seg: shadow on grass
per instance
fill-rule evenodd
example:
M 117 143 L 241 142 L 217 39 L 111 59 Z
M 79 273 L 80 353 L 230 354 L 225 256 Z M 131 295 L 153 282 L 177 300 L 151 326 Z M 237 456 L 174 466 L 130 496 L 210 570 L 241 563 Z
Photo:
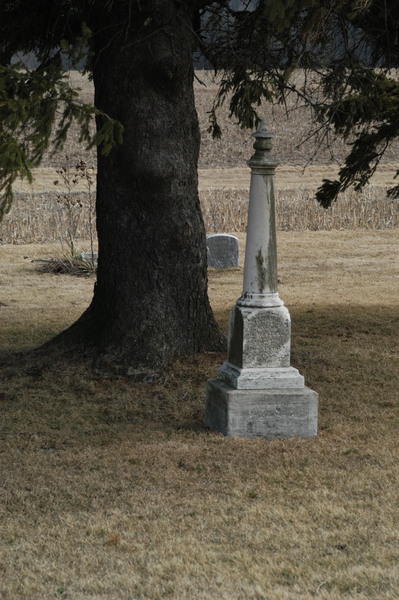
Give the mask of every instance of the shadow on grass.
M 203 432 L 204 392 L 206 378 L 215 377 L 217 369 L 226 357 L 221 353 L 206 353 L 178 359 L 159 381 L 153 384 L 132 382 L 126 377 L 103 377 L 93 374 L 89 357 L 43 355 L 32 353 L 3 355 L 0 365 L 0 376 L 2 383 L 0 394 L 1 436 L 3 440 L 17 436 L 21 442 L 35 438 L 45 445 L 106 443 L 107 439 L 129 436 L 144 438 L 155 434 L 170 435 L 178 430 Z M 321 308 L 292 310 L 292 363 L 305 377 L 306 385 L 317 391 L 320 398 L 320 428 L 327 431 L 331 425 L 341 420 L 354 422 L 381 418 L 381 411 L 388 410 L 397 416 L 399 402 L 398 393 L 399 354 L 398 347 L 399 308 L 390 307 L 329 306 Z

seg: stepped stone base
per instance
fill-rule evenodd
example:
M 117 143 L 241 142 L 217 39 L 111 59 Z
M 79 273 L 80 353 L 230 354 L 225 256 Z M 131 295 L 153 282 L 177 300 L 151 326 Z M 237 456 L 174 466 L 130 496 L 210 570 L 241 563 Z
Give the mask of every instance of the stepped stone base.
M 238 436 L 250 438 L 264 438 L 268 439 L 297 437 L 304 438 L 317 436 L 317 412 L 318 394 L 306 386 L 295 389 L 236 389 L 218 379 L 207 380 L 205 425 L 227 436 Z
M 226 383 L 236 389 L 271 389 L 304 388 L 304 378 L 294 367 L 270 368 L 241 368 L 226 361 L 218 370 L 218 378 Z

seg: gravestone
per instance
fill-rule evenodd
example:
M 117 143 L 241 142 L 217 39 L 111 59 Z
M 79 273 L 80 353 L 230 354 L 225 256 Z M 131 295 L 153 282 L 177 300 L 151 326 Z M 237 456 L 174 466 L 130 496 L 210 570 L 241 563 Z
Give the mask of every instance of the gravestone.
M 82 252 L 80 255 L 81 260 L 94 264 L 97 264 L 98 260 L 98 253 L 94 252 L 95 253 L 87 252 Z
M 206 244 L 207 242 L 207 248 L 208 266 L 221 269 L 226 268 L 238 267 L 239 263 L 239 250 L 237 237 L 226 234 L 215 234 L 207 237 Z
M 230 312 L 227 359 L 219 369 L 217 377 L 207 381 L 205 425 L 228 436 L 234 435 L 251 438 L 314 437 L 317 433 L 317 411 L 318 397 L 316 392 L 305 386 L 304 377 L 290 363 L 291 322 L 289 313 L 278 293 L 274 182 L 275 169 L 278 163 L 271 152 L 273 135 L 267 128 L 263 120 L 259 128 L 253 135 L 256 140 L 254 145 L 255 153 L 247 163 L 251 168 L 251 177 L 243 288 L 243 293 Z

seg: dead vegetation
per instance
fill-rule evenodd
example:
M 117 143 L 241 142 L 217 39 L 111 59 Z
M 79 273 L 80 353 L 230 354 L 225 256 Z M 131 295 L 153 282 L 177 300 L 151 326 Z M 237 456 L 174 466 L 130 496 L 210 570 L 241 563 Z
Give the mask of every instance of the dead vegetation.
M 338 202 L 327 210 L 320 207 L 314 200 L 314 192 L 308 189 L 300 191 L 296 190 L 277 190 L 277 217 L 276 221 L 277 229 L 281 231 L 306 231 L 372 229 L 386 229 L 397 228 L 399 224 L 399 212 L 397 200 L 388 198 L 381 187 L 374 188 L 370 186 L 360 194 L 353 191 L 348 191 L 342 194 Z M 242 232 L 246 229 L 248 205 L 248 190 L 213 190 L 201 192 L 201 202 L 207 233 L 226 232 Z
M 288 231 L 324 230 L 365 228 L 370 229 L 396 228 L 398 223 L 398 203 L 385 197 L 387 188 L 394 183 L 394 177 L 397 167 L 398 146 L 394 145 L 385 155 L 379 170 L 368 187 L 362 193 L 346 192 L 337 204 L 327 211 L 321 209 L 314 199 L 315 192 L 324 177 L 334 176 L 348 149 L 342 140 L 331 138 L 328 144 L 320 144 L 317 139 L 306 139 L 310 121 L 309 110 L 290 103 L 288 117 L 283 106 L 266 105 L 261 108 L 270 129 L 277 134 L 274 145 L 281 167 L 277 172 L 278 229 Z M 61 241 L 65 244 L 71 231 L 77 240 L 89 239 L 94 227 L 93 201 L 95 153 L 84 151 L 79 143 L 78 128 L 72 128 L 64 154 L 47 154 L 41 168 L 37 172 L 37 180 L 31 188 L 23 183 L 18 186 L 13 209 L 0 225 L 0 243 L 33 243 Z M 196 100 L 202 139 L 199 164 L 200 172 L 200 198 L 208 233 L 226 231 L 245 231 L 249 178 L 246 162 L 252 153 L 252 139 L 249 131 L 240 129 L 238 125 L 228 118 L 228 108 L 223 107 L 219 115 L 223 136 L 221 140 L 213 140 L 208 130 L 208 115 L 216 89 L 215 82 L 204 72 L 201 77 L 208 86 L 196 84 Z M 70 73 L 73 83 L 81 88 L 81 96 L 87 100 L 93 97 L 92 83 L 77 73 Z M 217 169 L 222 169 L 225 174 L 221 177 Z M 215 186 L 215 173 L 219 180 Z M 311 162 L 307 170 L 302 169 Z
M 307 231 L 373 229 L 396 229 L 399 224 L 399 205 L 397 201 L 386 196 L 386 186 L 368 186 L 361 194 L 350 190 L 342 194 L 338 202 L 328 209 L 321 208 L 314 199 L 314 189 L 305 185 L 303 189 L 277 188 L 277 229 L 281 231 Z M 89 196 L 83 192 L 72 192 L 68 207 L 61 205 L 53 193 L 43 193 L 34 195 L 22 194 L 17 197 L 13 210 L 0 225 L 0 234 L 2 242 L 8 244 L 17 244 L 55 242 L 62 242 L 66 251 L 70 234 L 73 229 L 73 243 L 78 245 L 80 250 L 88 250 L 91 243 L 85 242 L 94 231 L 94 221 L 93 204 Z M 242 232 L 246 230 L 249 188 L 233 189 L 232 188 L 200 189 L 200 199 L 207 234 L 222 232 Z M 71 221 L 75 224 L 72 230 Z
M 96 265 L 94 260 L 89 261 L 84 259 L 79 255 L 72 256 L 66 255 L 60 255 L 60 258 L 40 259 L 35 259 L 31 261 L 36 263 L 39 271 L 42 273 L 65 274 L 80 277 L 88 277 L 95 274 L 96 270 Z

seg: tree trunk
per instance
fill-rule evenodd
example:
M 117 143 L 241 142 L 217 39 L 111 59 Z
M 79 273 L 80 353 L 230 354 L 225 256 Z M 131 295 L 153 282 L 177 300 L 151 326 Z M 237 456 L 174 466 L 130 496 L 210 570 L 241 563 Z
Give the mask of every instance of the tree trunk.
M 114 8 L 108 16 L 107 26 L 97 26 L 94 66 L 95 101 L 97 107 L 123 124 L 125 129 L 123 141 L 106 156 L 99 154 L 97 184 L 97 224 L 99 247 L 97 280 L 91 305 L 78 321 L 59 337 L 59 341 L 94 347 L 98 355 L 97 368 L 125 372 L 142 379 L 149 372 L 163 369 L 174 356 L 209 350 L 220 350 L 225 343 L 211 312 L 207 294 L 206 245 L 197 187 L 197 163 L 200 139 L 194 100 L 192 59 L 193 43 L 192 25 L 194 12 L 187 1 L 181 5 L 171 0 L 147 0 L 145 12 L 133 7 L 133 15 L 118 14 Z

